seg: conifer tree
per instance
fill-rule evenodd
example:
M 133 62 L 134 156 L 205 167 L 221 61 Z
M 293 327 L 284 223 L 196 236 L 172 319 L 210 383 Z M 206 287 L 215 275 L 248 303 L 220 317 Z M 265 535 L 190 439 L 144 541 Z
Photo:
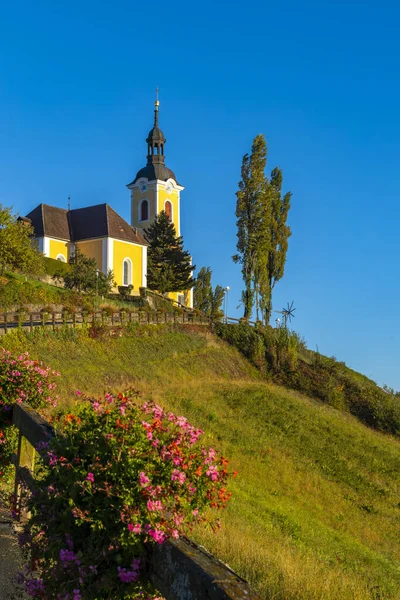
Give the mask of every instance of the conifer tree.
M 170 220 L 164 210 L 154 217 L 155 218 L 151 225 L 145 231 L 146 240 L 149 242 L 148 253 L 147 287 L 162 293 L 183 291 L 191 289 L 195 282 L 191 272 L 196 268 L 191 263 L 191 257 L 188 251 L 184 250 L 182 236 L 177 236 L 174 224 Z
M 200 310 L 213 319 L 218 319 L 222 318 L 223 314 L 221 307 L 224 297 L 225 291 L 222 286 L 218 285 L 213 289 L 211 282 L 212 272 L 210 267 L 202 267 L 199 272 L 195 282 L 193 296 L 194 308 Z

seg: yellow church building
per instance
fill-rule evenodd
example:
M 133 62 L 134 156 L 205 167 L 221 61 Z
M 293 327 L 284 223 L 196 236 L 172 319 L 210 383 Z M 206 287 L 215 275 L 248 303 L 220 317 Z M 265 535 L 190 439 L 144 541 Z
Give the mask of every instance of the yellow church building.
M 185 188 L 177 182 L 174 172 L 166 167 L 164 151 L 166 139 L 159 126 L 159 102 L 157 97 L 154 113 L 154 124 L 147 137 L 147 164 L 137 172 L 136 176 L 128 186 L 131 194 L 131 221 L 130 225 L 107 204 L 103 204 L 70 210 L 63 209 L 41 203 L 25 217 L 32 223 L 39 249 L 46 256 L 66 263 L 77 247 L 83 254 L 95 259 L 97 268 L 106 274 L 109 270 L 113 270 L 114 278 L 118 286 L 133 285 L 133 293 L 138 293 L 140 287 L 146 287 L 147 271 L 147 243 L 144 236 L 144 230 L 150 225 L 156 214 L 164 210 L 175 226 L 177 236 L 181 235 L 180 220 L 180 192 Z M 189 307 L 193 307 L 193 290 L 181 293 L 171 292 L 168 296 L 176 301 Z

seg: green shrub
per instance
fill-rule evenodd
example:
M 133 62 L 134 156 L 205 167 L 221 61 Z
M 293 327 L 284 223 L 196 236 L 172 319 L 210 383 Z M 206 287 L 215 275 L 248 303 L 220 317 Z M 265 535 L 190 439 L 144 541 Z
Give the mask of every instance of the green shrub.
M 71 268 L 69 264 L 64 262 L 47 257 L 44 258 L 45 267 L 45 271 L 47 275 L 53 277 L 57 275 L 64 275 L 70 272 Z

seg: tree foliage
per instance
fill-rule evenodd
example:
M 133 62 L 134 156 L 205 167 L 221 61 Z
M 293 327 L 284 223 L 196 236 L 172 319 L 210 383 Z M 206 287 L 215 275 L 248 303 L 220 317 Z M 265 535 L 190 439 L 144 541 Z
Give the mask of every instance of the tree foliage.
M 96 263 L 95 259 L 87 257 L 76 247 L 74 252 L 71 256 L 69 260 L 71 267 L 70 271 L 66 273 L 65 271 L 56 274 L 54 278 L 63 280 L 65 288 L 73 289 L 90 293 L 97 293 L 102 296 L 107 295 L 116 284 L 113 279 L 113 273 L 110 269 L 106 275 L 97 269 Z
M 223 317 L 223 312 L 221 308 L 224 297 L 225 291 L 222 286 L 218 285 L 213 289 L 211 282 L 212 272 L 210 267 L 202 267 L 199 272 L 195 282 L 193 296 L 194 308 L 200 310 L 212 319 L 216 320 Z
M 278 168 L 273 169 L 270 178 L 265 176 L 267 157 L 267 148 L 264 136 L 260 134 L 253 141 L 251 152 L 243 157 L 241 172 L 242 177 L 237 194 L 236 212 L 237 222 L 237 254 L 233 256 L 233 261 L 242 264 L 242 272 L 245 288 L 242 293 L 242 300 L 244 307 L 244 318 L 250 318 L 255 305 L 258 320 L 260 310 L 266 322 L 269 322 L 272 307 L 271 303 L 272 291 L 277 281 L 283 277 L 289 238 L 291 231 L 286 223 L 290 205 L 291 194 L 287 193 L 282 198 L 282 171 Z
M 44 270 L 44 257 L 38 250 L 33 243 L 33 229 L 29 224 L 18 219 L 12 212 L 11 208 L 0 205 L 0 274 L 3 274 L 6 269 L 14 270 L 18 270 L 28 274 L 41 274 Z
M 145 232 L 146 239 L 149 243 L 148 252 L 147 288 L 163 293 L 183 291 L 191 289 L 195 282 L 191 272 L 196 268 L 191 263 L 191 257 L 188 251 L 184 250 L 182 236 L 177 236 L 174 224 L 169 219 L 165 211 L 161 211 L 155 218 L 153 222 Z

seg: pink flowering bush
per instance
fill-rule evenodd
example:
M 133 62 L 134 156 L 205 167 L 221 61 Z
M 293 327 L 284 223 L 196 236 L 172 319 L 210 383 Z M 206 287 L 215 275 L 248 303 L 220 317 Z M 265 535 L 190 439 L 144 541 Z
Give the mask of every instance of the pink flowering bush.
M 226 489 L 228 461 L 213 449 L 202 446 L 199 441 L 203 432 L 189 424 L 186 419 L 164 411 L 161 407 L 151 403 L 137 404 L 133 395 L 106 396 L 101 399 L 83 399 L 76 411 L 63 417 L 59 422 L 60 437 L 55 438 L 49 447 L 40 447 L 42 462 L 40 486 L 29 502 L 31 517 L 21 537 L 21 544 L 29 553 L 31 560 L 21 578 L 30 597 L 51 600 L 86 600 L 155 598 L 146 581 L 145 556 L 151 544 L 162 544 L 169 538 L 177 538 L 190 531 L 196 523 L 204 521 L 207 507 L 222 508 L 231 495 Z
M 14 404 L 23 402 L 38 410 L 50 406 L 55 407 L 57 399 L 55 395 L 56 377 L 60 375 L 38 361 L 29 359 L 28 352 L 15 357 L 8 351 L 1 349 L 0 354 L 0 488 L 4 490 L 14 476 L 14 469 L 10 463 L 12 454 L 16 451 L 17 433 L 12 426 L 12 410 Z

